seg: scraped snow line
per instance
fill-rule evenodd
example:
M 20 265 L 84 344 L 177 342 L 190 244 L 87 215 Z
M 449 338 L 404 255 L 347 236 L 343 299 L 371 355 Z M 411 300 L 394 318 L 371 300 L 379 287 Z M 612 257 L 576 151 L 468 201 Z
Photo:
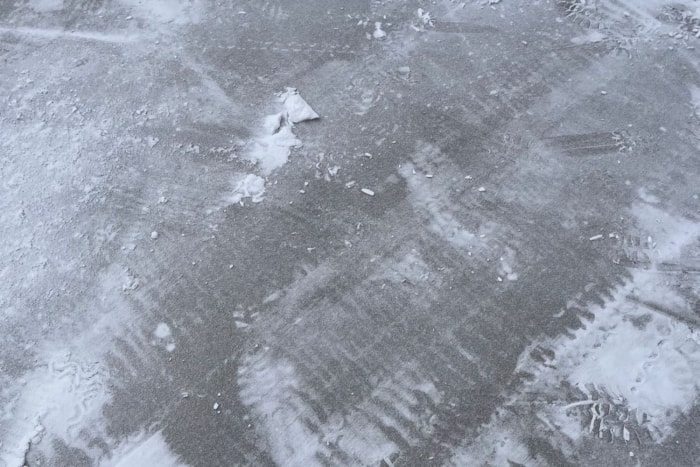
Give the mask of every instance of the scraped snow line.
M 47 39 L 64 39 L 83 40 L 119 44 L 124 44 L 136 42 L 144 38 L 137 35 L 128 35 L 106 34 L 94 32 L 80 31 L 68 31 L 57 29 L 22 27 L 6 27 L 0 26 L 0 33 L 6 33 L 22 35 Z

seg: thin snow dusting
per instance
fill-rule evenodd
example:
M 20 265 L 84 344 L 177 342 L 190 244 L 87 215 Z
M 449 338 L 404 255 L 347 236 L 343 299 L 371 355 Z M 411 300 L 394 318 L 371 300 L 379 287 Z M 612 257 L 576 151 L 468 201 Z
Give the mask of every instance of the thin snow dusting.
M 323 447 L 318 438 L 304 421 L 305 416 L 313 417 L 310 410 L 296 393 L 300 387 L 300 382 L 292 365 L 284 360 L 273 358 L 268 352 L 260 355 L 247 356 L 240 369 L 238 376 L 241 401 L 255 412 L 264 428 L 272 458 L 280 465 L 299 465 L 312 466 L 321 464 L 315 456 Z
M 420 256 L 416 250 L 411 250 L 397 260 L 387 262 L 383 264 L 379 271 L 370 278 L 372 280 L 388 280 L 394 283 L 406 283 L 417 284 L 421 282 L 425 282 L 430 276 L 431 271 L 429 267 Z
M 99 464 L 100 467 L 153 467 L 157 466 L 170 467 L 187 467 L 179 459 L 170 449 L 161 430 L 151 435 L 142 433 L 127 440 L 115 450 L 111 457 L 107 459 L 103 459 Z
M 453 455 L 448 465 L 456 467 L 469 466 L 478 466 L 482 467 L 491 466 L 546 466 L 551 464 L 531 454 L 525 443 L 523 432 L 499 421 L 495 418 L 483 429 L 476 441 L 468 449 L 460 450 Z
M 405 163 L 399 169 L 400 175 L 405 179 L 408 186 L 410 200 L 415 209 L 423 213 L 429 220 L 428 229 L 433 233 L 441 237 L 459 249 L 469 249 L 475 244 L 476 234 L 466 229 L 449 209 L 451 203 L 448 196 L 444 191 L 444 185 L 436 183 L 417 172 L 416 167 L 411 163 Z
M 400 451 L 400 447 L 386 435 L 386 427 L 390 427 L 413 444 L 418 445 L 421 439 L 418 433 L 407 429 L 407 423 L 418 428 L 423 435 L 430 435 L 437 420 L 435 415 L 429 408 L 422 408 L 419 397 L 428 398 L 433 406 L 441 402 L 441 394 L 429 379 L 418 381 L 415 370 L 409 362 L 397 369 L 394 375 L 377 385 L 370 395 L 360 403 L 349 414 L 332 413 L 322 422 L 307 401 L 309 396 L 304 397 L 304 383 L 299 377 L 293 365 L 281 358 L 274 358 L 267 349 L 258 354 L 246 356 L 238 374 L 240 396 L 243 403 L 252 409 L 267 440 L 273 460 L 279 465 L 309 466 L 324 465 L 323 458 L 331 459 L 333 455 L 332 447 L 343 452 L 350 465 L 377 465 Z M 396 409 L 389 413 L 383 408 L 389 405 Z

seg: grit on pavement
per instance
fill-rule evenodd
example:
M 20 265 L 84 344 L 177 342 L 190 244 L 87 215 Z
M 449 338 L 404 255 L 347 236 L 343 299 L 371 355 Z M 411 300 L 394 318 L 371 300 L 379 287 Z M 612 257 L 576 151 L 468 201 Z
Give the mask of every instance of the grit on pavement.
M 695 466 L 700 465 L 700 194 L 700 2 L 689 0 L 434 0 L 7 0 L 0 3 L 0 467 L 80 466 Z

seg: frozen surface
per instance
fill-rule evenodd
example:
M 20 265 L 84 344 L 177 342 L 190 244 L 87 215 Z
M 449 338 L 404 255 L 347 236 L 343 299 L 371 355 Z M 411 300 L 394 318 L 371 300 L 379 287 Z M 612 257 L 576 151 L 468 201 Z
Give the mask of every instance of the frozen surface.
M 0 466 L 228 466 L 233 465 L 700 466 L 700 339 L 700 4 L 690 0 L 453 1 L 415 2 L 372 1 L 24 0 L 0 4 Z

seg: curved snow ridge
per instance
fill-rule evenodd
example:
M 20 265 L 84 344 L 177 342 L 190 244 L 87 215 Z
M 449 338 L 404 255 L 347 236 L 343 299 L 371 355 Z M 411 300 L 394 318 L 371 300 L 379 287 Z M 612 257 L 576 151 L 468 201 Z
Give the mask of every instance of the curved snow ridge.
M 50 453 L 53 448 L 50 442 L 39 443 L 45 438 L 49 441 L 59 438 L 71 445 L 87 448 L 80 436 L 82 430 L 100 420 L 102 407 L 112 399 L 107 387 L 108 373 L 105 366 L 100 363 L 73 356 L 70 352 L 58 352 L 49 358 L 47 364 L 39 366 L 19 379 L 12 387 L 5 388 L 3 392 L 9 401 L 0 412 L 0 466 L 24 466 L 25 454 L 35 445 L 39 445 L 42 451 Z

